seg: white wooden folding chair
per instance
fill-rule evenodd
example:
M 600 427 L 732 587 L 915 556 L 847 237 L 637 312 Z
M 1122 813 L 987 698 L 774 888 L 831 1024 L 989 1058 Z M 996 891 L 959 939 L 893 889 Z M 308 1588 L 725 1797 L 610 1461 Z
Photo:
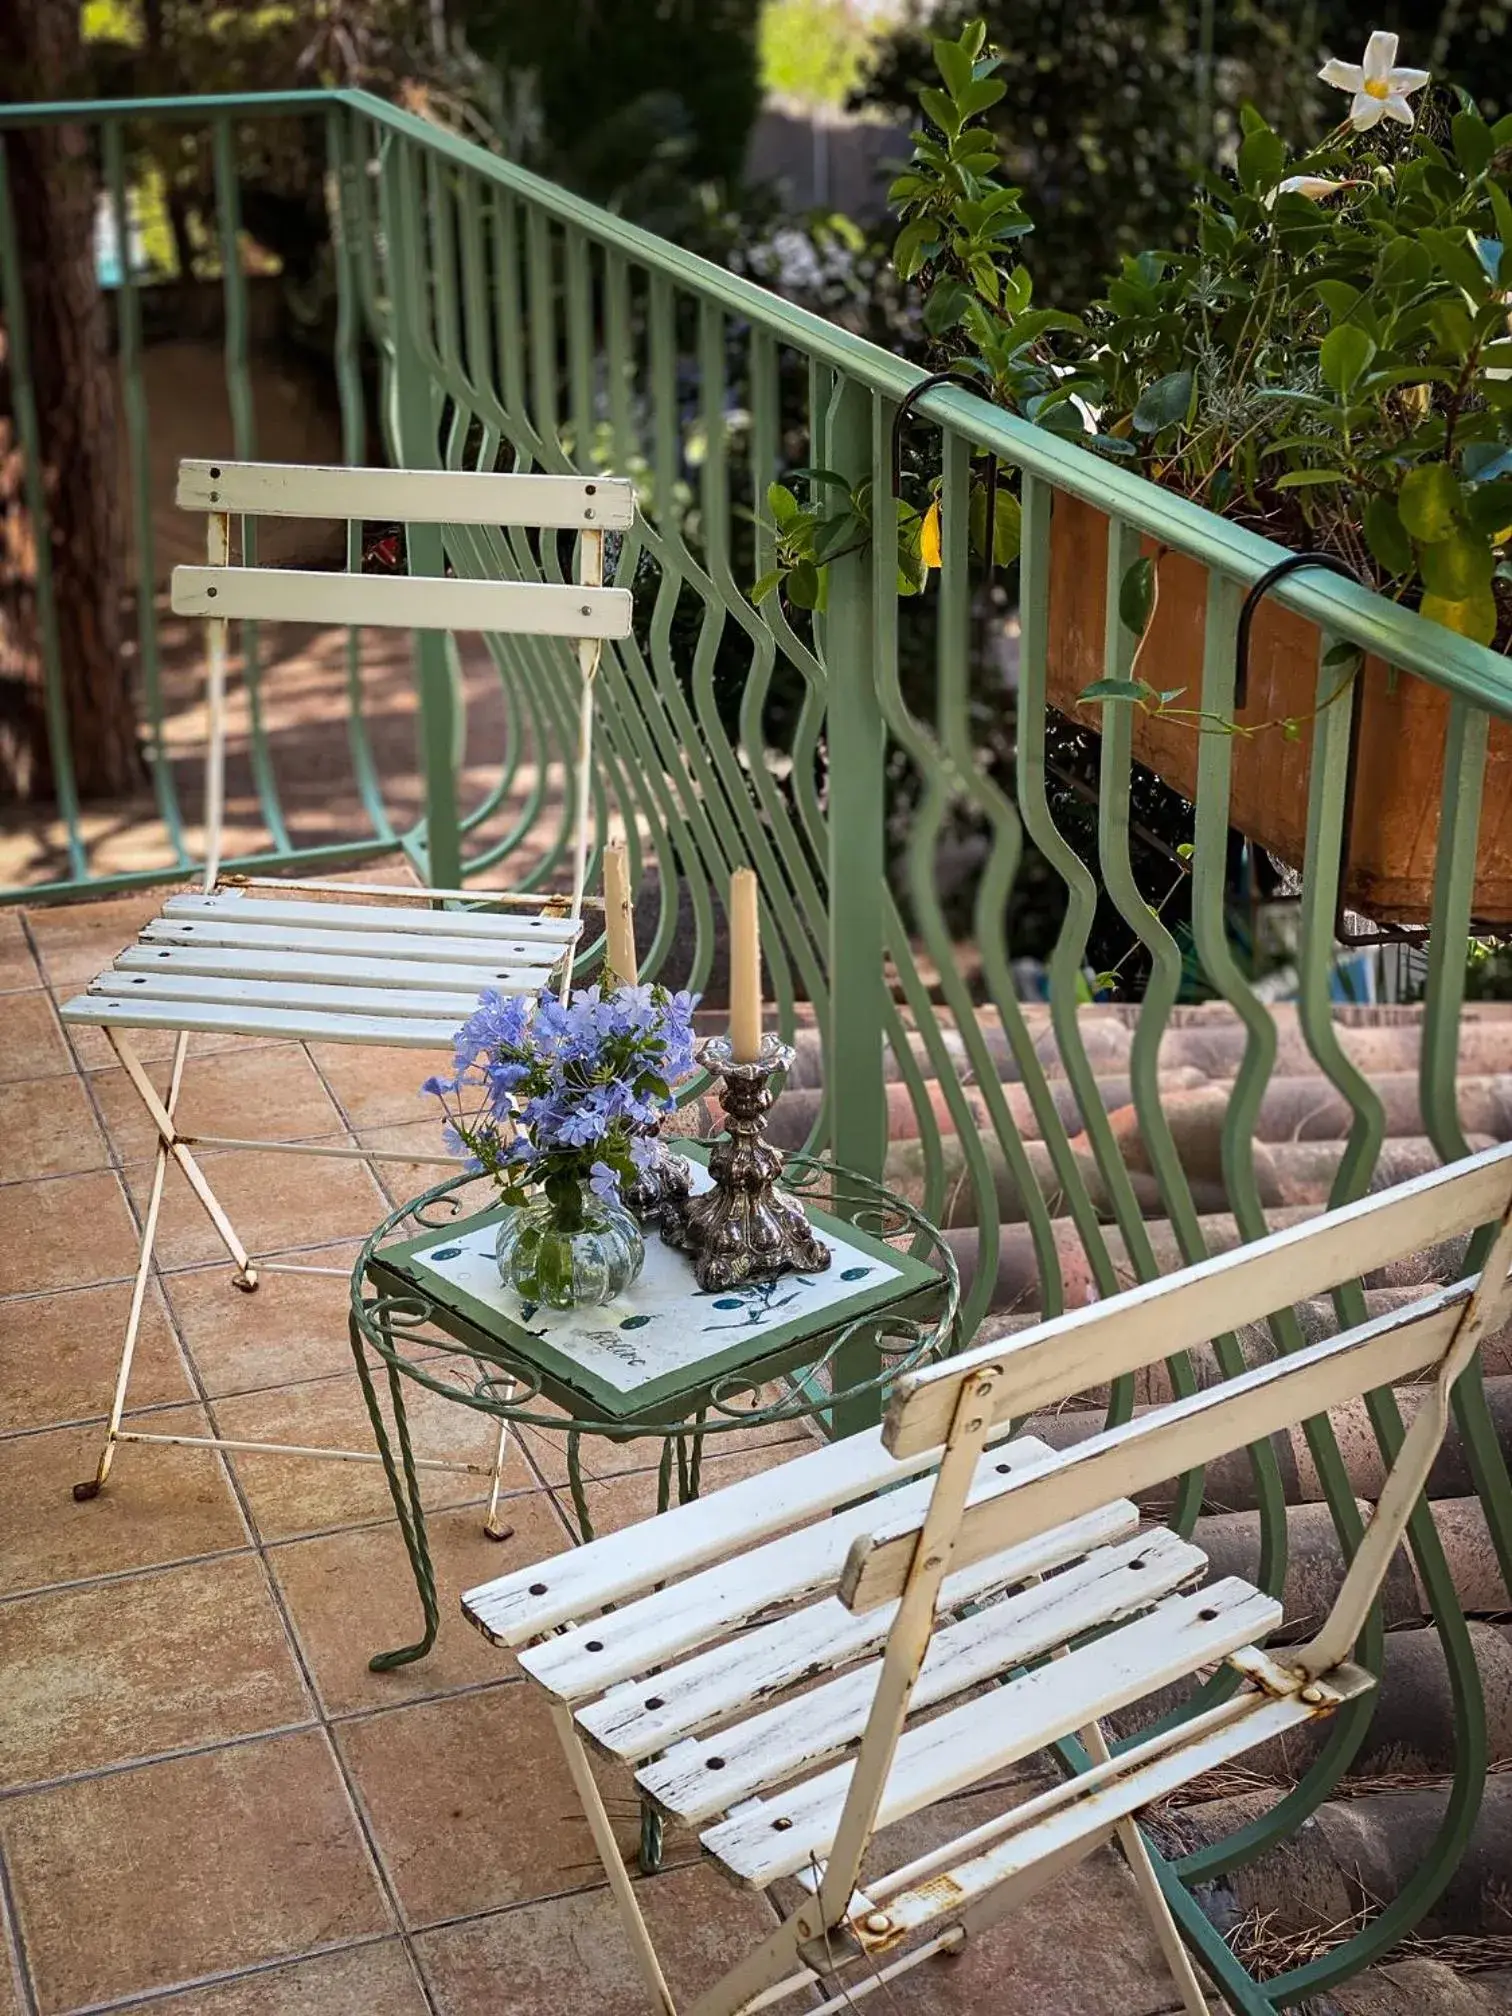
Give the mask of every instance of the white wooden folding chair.
M 1512 1146 L 1507 1145 L 1185 1271 L 901 1379 L 883 1426 L 469 1592 L 463 1610 L 543 1688 L 653 2007 L 675 2009 L 589 1765 L 588 1747 L 632 1768 L 643 1797 L 701 1832 L 702 1846 L 737 1883 L 762 1888 L 796 1877 L 802 1898 L 767 1939 L 689 2006 L 691 2016 L 733 2016 L 840 1977 L 844 1984 L 808 2016 L 844 2009 L 933 1953 L 949 1950 L 1111 1838 L 1119 1840 L 1187 2011 L 1208 2008 L 1135 1821 L 1137 1813 L 1200 1775 L 1339 1707 L 1375 1684 L 1350 1658 L 1446 1429 L 1451 1389 L 1485 1334 L 1507 1319 L 1512 1248 Z M 1206 1582 L 1201 1550 L 1166 1528 L 1140 1526 L 1134 1495 L 1385 1384 L 1426 1373 L 1432 1379 L 1328 1618 L 1307 1643 L 1263 1651 L 1283 1606 L 1235 1577 Z M 1499 1220 L 1482 1274 L 1056 1453 L 1011 1422 L 1424 1247 Z M 889 1872 L 869 1857 L 875 1831 L 944 1801 L 1078 1732 L 1092 1765 Z M 1164 1687 L 1225 1666 L 1234 1689 L 1111 1755 L 1100 1721 Z
M 97 1496 L 121 1441 L 377 1461 L 374 1452 L 297 1447 L 128 1430 L 122 1424 L 169 1162 L 182 1173 L 232 1259 L 236 1287 L 255 1291 L 259 1267 L 231 1223 L 195 1150 L 252 1149 L 374 1162 L 430 1160 L 450 1164 L 445 1156 L 184 1134 L 174 1120 L 192 1031 L 389 1047 L 446 1048 L 486 987 L 511 991 L 569 982 L 582 930 L 590 836 L 593 690 L 603 641 L 629 636 L 633 612 L 629 591 L 603 585 L 604 533 L 632 525 L 634 486 L 626 479 L 183 461 L 176 502 L 208 516 L 208 565 L 173 570 L 172 608 L 206 618 L 208 672 L 204 871 L 196 891 L 172 895 L 131 947 L 60 1011 L 64 1022 L 103 1028 L 159 1136 L 124 1344 L 97 1473 L 74 1496 Z M 460 890 L 222 875 L 228 625 L 236 619 L 562 638 L 576 643 L 580 679 L 572 886 L 566 899 L 474 888 Z M 265 516 L 576 532 L 577 578 L 561 583 L 426 576 L 379 577 L 231 564 L 231 519 Z M 129 1036 L 141 1028 L 175 1031 L 165 1093 L 158 1094 Z M 495 1533 L 503 1433 L 493 1465 L 426 1462 L 493 1476 L 486 1528 Z M 343 1270 L 280 1263 L 277 1271 L 335 1273 Z

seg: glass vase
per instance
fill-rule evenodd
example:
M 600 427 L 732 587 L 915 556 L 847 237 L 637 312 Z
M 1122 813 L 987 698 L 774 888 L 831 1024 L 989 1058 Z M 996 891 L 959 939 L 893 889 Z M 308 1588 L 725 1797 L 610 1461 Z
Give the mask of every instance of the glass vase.
M 644 1260 L 644 1241 L 634 1218 L 622 1204 L 605 1200 L 585 1185 L 567 1211 L 544 1195 L 505 1215 L 498 1228 L 496 1252 L 500 1276 L 528 1303 L 561 1310 L 609 1303 L 637 1279 Z

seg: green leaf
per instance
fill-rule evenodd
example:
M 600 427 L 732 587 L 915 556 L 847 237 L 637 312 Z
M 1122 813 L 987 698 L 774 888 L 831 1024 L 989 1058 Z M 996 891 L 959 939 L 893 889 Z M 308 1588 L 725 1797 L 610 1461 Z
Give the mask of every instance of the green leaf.
M 1133 426 L 1138 432 L 1155 435 L 1168 426 L 1186 419 L 1191 404 L 1194 386 L 1194 374 L 1190 369 L 1164 375 L 1146 388 L 1133 410 Z
M 1318 356 L 1324 380 L 1339 394 L 1347 395 L 1359 381 L 1376 354 L 1376 343 L 1357 323 L 1345 322 L 1335 326 L 1324 339 Z
M 923 265 L 939 250 L 937 228 L 931 219 L 917 219 L 903 227 L 894 243 L 892 263 L 900 279 L 906 282 L 914 278 Z
M 1469 176 L 1480 176 L 1489 164 L 1496 150 L 1491 130 L 1478 114 L 1471 111 L 1463 111 L 1454 117 L 1451 126 L 1452 139 L 1456 157 Z
M 932 52 L 936 66 L 951 96 L 958 99 L 973 80 L 973 55 L 959 43 L 941 38 L 933 41 Z
M 995 565 L 1005 566 L 1011 564 L 1018 557 L 1021 546 L 1021 508 L 1018 498 L 1000 486 L 995 493 L 994 510 L 995 525 L 992 557 Z M 970 536 L 973 549 L 979 555 L 985 552 L 986 493 L 984 486 L 973 489 L 969 513 Z
M 1489 541 L 1512 525 L 1512 480 L 1496 480 L 1475 486 L 1464 503 L 1467 519 L 1474 532 Z
M 1489 591 L 1480 596 L 1458 601 L 1450 600 L 1431 594 L 1424 595 L 1420 613 L 1451 630 L 1486 646 L 1494 642 L 1497 626 L 1497 609 L 1494 597 Z
M 1411 542 L 1403 525 L 1395 503 L 1389 498 L 1377 495 L 1370 498 L 1364 507 L 1363 526 L 1366 541 L 1373 556 L 1390 577 L 1405 576 L 1413 570 L 1414 558 Z
M 1477 304 L 1485 298 L 1492 284 L 1472 246 L 1470 233 L 1424 227 L 1420 233 L 1420 239 L 1438 267 L 1452 283 L 1465 291 Z
M 768 488 L 767 499 L 768 507 L 779 530 L 784 530 L 800 516 L 801 507 L 795 495 L 782 484 L 773 482 Z
M 1325 668 L 1336 669 L 1355 666 L 1363 662 L 1363 654 L 1359 646 L 1348 640 L 1337 641 L 1325 654 L 1322 661 Z
M 822 484 L 839 487 L 849 491 L 850 487 L 849 479 L 840 472 L 824 468 L 806 466 L 793 469 L 789 474 L 793 480 L 804 480 L 811 484 Z
M 1314 291 L 1323 302 L 1334 322 L 1344 321 L 1354 313 L 1362 298 L 1359 290 L 1342 281 L 1334 280 L 1321 280 L 1316 285 Z
M 1287 152 L 1285 144 L 1279 135 L 1263 124 L 1249 132 L 1239 147 L 1236 166 L 1241 185 L 1249 194 L 1261 194 L 1271 189 L 1282 177 L 1286 164 Z
M 960 323 L 973 298 L 969 288 L 959 278 L 947 277 L 936 284 L 930 291 L 926 299 L 921 318 L 926 331 L 932 336 L 939 337 Z
M 1331 469 L 1314 469 L 1291 470 L 1277 479 L 1275 487 L 1279 490 L 1287 490 L 1345 483 L 1351 480 L 1346 471 Z
M 749 591 L 749 598 L 753 605 L 759 607 L 778 587 L 781 577 L 780 570 L 774 569 L 758 578 Z
M 1448 540 L 1418 546 L 1418 561 L 1425 587 L 1430 594 L 1451 602 L 1470 601 L 1488 592 L 1495 565 L 1494 555 L 1485 543 L 1464 532 L 1457 532 Z
M 1007 87 L 1001 79 L 985 78 L 974 81 L 964 90 L 954 94 L 963 113 L 968 117 L 978 117 L 1004 97 Z
M 820 594 L 820 581 L 818 571 L 812 562 L 803 561 L 791 570 L 786 579 L 786 592 L 789 603 L 795 608 L 811 610 L 817 607 Z
M 1153 697 L 1153 691 L 1145 682 L 1126 678 L 1106 678 L 1095 681 L 1077 694 L 1077 701 L 1087 703 L 1118 702 L 1133 702 L 1141 704 L 1148 698 Z
M 926 87 L 918 93 L 918 104 L 930 120 L 950 139 L 954 139 L 961 129 L 963 118 L 953 99 L 945 93 L 934 87 Z
M 1142 636 L 1149 622 L 1154 605 L 1155 585 L 1155 566 L 1152 558 L 1142 555 L 1124 572 L 1119 591 L 1119 614 L 1122 625 L 1136 636 Z
M 1403 482 L 1398 501 L 1401 522 L 1414 539 L 1430 545 L 1450 538 L 1457 528 L 1461 512 L 1460 485 L 1449 465 L 1440 462 L 1424 464 L 1412 469 Z

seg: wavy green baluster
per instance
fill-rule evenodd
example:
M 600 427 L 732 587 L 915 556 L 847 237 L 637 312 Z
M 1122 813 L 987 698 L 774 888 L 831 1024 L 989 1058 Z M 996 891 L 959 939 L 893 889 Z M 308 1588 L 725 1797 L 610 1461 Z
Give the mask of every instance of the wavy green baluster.
M 569 227 L 564 233 L 566 252 L 566 312 L 568 373 L 572 435 L 571 454 L 575 467 L 592 474 L 595 427 L 594 372 L 595 330 L 590 248 L 584 234 Z
M 225 317 L 225 367 L 234 457 L 241 461 L 253 461 L 257 455 L 254 407 L 248 356 L 248 307 L 241 253 L 240 203 L 233 127 L 228 115 L 214 121 L 212 151 Z M 291 851 L 269 751 L 262 707 L 258 624 L 246 620 L 239 625 L 250 734 L 249 760 L 261 812 L 276 853 Z M 242 560 L 249 566 L 257 563 L 257 531 L 255 518 L 242 518 Z
M 1129 1077 L 1140 1133 L 1185 1265 L 1206 1258 L 1206 1245 L 1185 1173 L 1160 1096 L 1159 1047 L 1181 987 L 1181 957 L 1176 942 L 1139 888 L 1133 870 L 1130 842 L 1133 716 L 1127 704 L 1103 707 L 1098 803 L 1098 857 L 1106 892 L 1135 938 L 1150 955 L 1151 967 L 1130 1049 Z M 1123 520 L 1112 519 L 1107 539 L 1105 677 L 1129 677 L 1137 641 L 1120 620 L 1119 597 L 1123 579 L 1140 555 L 1140 535 Z M 1180 1483 L 1173 1523 L 1189 1534 L 1201 1507 L 1203 1472 L 1186 1472 Z M 1188 1352 L 1165 1361 L 1178 1398 L 1191 1394 L 1197 1385 Z M 1136 1266 L 1159 1271 L 1146 1234 Z
M 1443 784 L 1430 926 L 1420 1074 L 1420 1102 L 1428 1134 L 1445 1162 L 1461 1159 L 1470 1152 L 1459 1118 L 1457 1095 L 1458 1039 L 1464 992 L 1464 947 L 1470 930 L 1489 727 L 1488 713 L 1457 698 L 1450 703 L 1444 755 Z M 1512 1486 L 1483 1392 L 1480 1356 L 1455 1388 L 1453 1405 L 1506 1586 L 1512 1590 Z M 1481 1264 L 1492 1234 L 1487 1227 L 1471 1242 L 1469 1265 Z
M 341 419 L 343 462 L 358 467 L 365 461 L 366 416 L 358 352 L 357 329 L 361 282 L 355 243 L 360 226 L 353 185 L 356 180 L 347 153 L 348 132 L 341 117 L 334 112 L 327 115 L 326 130 L 330 199 L 328 205 L 336 283 L 336 320 L 332 360 Z M 363 702 L 362 633 L 356 625 L 348 628 L 346 644 L 347 729 L 348 749 L 361 802 L 378 838 L 393 843 L 395 835 L 386 810 L 366 724 Z M 356 521 L 347 522 L 347 569 L 355 574 L 362 570 L 362 526 Z
M 156 608 L 155 529 L 153 524 L 151 475 L 148 451 L 150 424 L 141 363 L 142 335 L 137 280 L 131 255 L 132 235 L 122 122 L 111 120 L 102 129 L 103 163 L 122 263 L 117 291 L 118 363 L 131 492 L 137 581 L 136 619 L 154 796 L 177 862 L 188 863 L 172 766 L 164 743 L 159 641 Z

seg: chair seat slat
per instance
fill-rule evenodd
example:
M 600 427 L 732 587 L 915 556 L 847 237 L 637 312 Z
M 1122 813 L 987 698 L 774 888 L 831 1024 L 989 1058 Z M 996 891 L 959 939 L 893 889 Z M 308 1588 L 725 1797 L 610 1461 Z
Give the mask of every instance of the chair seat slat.
M 1207 1564 L 1201 1550 L 1161 1528 L 1119 1545 L 1101 1549 L 1047 1579 L 935 1631 L 909 1706 L 912 1715 L 971 1690 L 1084 1635 L 1148 1609 L 1203 1573 Z M 832 1758 L 864 1732 L 881 1664 L 874 1660 L 692 1743 L 637 1771 L 637 1783 L 663 1810 L 695 1825 Z M 1116 1660 L 1116 1638 L 1102 1641 Z
M 829 1596 L 801 1610 L 735 1636 L 676 1665 L 656 1671 L 654 1686 L 628 1682 L 577 1710 L 576 1721 L 601 1749 L 624 1761 L 639 1762 L 711 1724 L 775 1696 L 783 1689 L 879 1649 L 895 1615 L 896 1605 L 858 1616 Z M 1135 1531 L 1139 1515 L 1132 1502 L 1124 1499 L 945 1579 L 939 1605 L 945 1613 L 1036 1575 L 1047 1573 Z
M 340 987 L 369 988 L 392 986 L 423 993 L 460 994 L 475 1000 L 483 989 L 494 988 L 502 992 L 527 991 L 540 986 L 542 968 L 525 964 L 507 965 L 475 953 L 476 964 L 432 964 L 428 961 L 388 959 L 355 959 L 334 954 L 290 952 L 279 948 L 259 949 L 190 945 L 183 946 L 148 943 L 129 948 L 116 959 L 113 971 L 179 973 L 213 978 L 325 983 Z
M 910 1889 L 885 1894 L 890 1948 L 904 1944 L 941 1917 L 972 1920 L 973 1908 L 989 1904 L 994 1919 L 1030 1895 L 1058 1868 L 1077 1860 L 1106 1839 L 1118 1822 L 1139 1813 L 1217 1768 L 1235 1762 L 1260 1746 L 1287 1737 L 1327 1712 L 1292 1695 L 1277 1700 L 1255 1691 L 1243 1701 L 1244 1712 L 1174 1748 L 1138 1747 L 1120 1757 L 1120 1769 L 1110 1782 L 1078 1794 L 1074 1780 L 1064 1801 L 973 1853 L 963 1839 L 961 1860 L 943 1862 L 944 1882 L 939 1870 Z M 1347 1698 L 1356 1698 L 1375 1685 L 1369 1673 L 1341 1668 L 1332 1685 Z
M 424 991 L 410 986 L 367 987 L 214 977 L 166 972 L 121 972 L 113 969 L 90 984 L 90 995 L 122 1000 L 204 1003 L 306 1012 L 365 1015 L 415 1020 L 451 1019 L 455 1030 L 478 1004 L 475 992 L 452 995 Z
M 414 934 L 388 931 L 380 925 L 369 931 L 165 918 L 147 924 L 140 939 L 143 944 L 239 946 L 248 949 L 277 949 L 452 963 L 476 959 L 479 941 L 456 937 L 420 938 Z M 492 956 L 511 965 L 535 965 L 544 975 L 561 955 L 562 947 L 553 941 L 519 942 L 502 941 L 491 947 Z
M 804 1520 L 933 1467 L 934 1451 L 901 1463 L 882 1450 L 880 1429 L 874 1427 L 659 1515 L 654 1521 L 612 1533 L 466 1591 L 462 1607 L 473 1623 L 493 1642 L 510 1648 L 684 1573 Z
M 878 1830 L 940 1799 L 947 1798 L 1100 1718 L 1214 1663 L 1274 1629 L 1283 1616 L 1280 1604 L 1233 1577 L 1190 1595 L 1176 1596 L 1115 1632 L 1011 1682 L 993 1695 L 988 1714 L 979 1700 L 968 1701 L 906 1732 L 898 1743 L 876 1821 Z M 760 1888 L 830 1852 L 853 1767 L 847 1762 L 769 1799 L 756 1801 L 700 1836 L 704 1845 L 736 1878 Z
M 705 1643 L 774 1604 L 796 1601 L 835 1579 L 851 1543 L 891 1516 L 923 1516 L 935 1484 L 932 1474 L 889 1494 L 883 1507 L 873 1500 L 845 1508 L 830 1518 L 770 1540 L 728 1562 L 717 1564 L 651 1593 L 605 1617 L 589 1620 L 520 1654 L 520 1664 L 539 1684 L 566 1701 L 578 1700 Z M 1032 1437 L 985 1453 L 977 1467 L 969 1502 L 979 1502 L 1006 1488 L 1013 1477 L 1052 1458 L 1050 1448 Z
M 62 1021 L 72 1024 L 110 1028 L 158 1028 L 196 1032 L 226 1032 L 291 1040 L 345 1042 L 422 1049 L 449 1049 L 457 1029 L 454 1019 L 413 1019 L 189 1002 L 137 1001 L 87 994 L 70 999 L 59 1011 Z
M 489 944 L 527 944 L 540 940 L 562 946 L 574 941 L 582 927 L 569 917 L 435 910 L 412 905 L 385 905 L 379 902 L 351 903 L 250 896 L 234 891 L 169 896 L 162 908 L 164 918 L 269 925 L 290 925 L 332 930 L 379 931 L 424 939 L 451 938 L 483 941 Z

